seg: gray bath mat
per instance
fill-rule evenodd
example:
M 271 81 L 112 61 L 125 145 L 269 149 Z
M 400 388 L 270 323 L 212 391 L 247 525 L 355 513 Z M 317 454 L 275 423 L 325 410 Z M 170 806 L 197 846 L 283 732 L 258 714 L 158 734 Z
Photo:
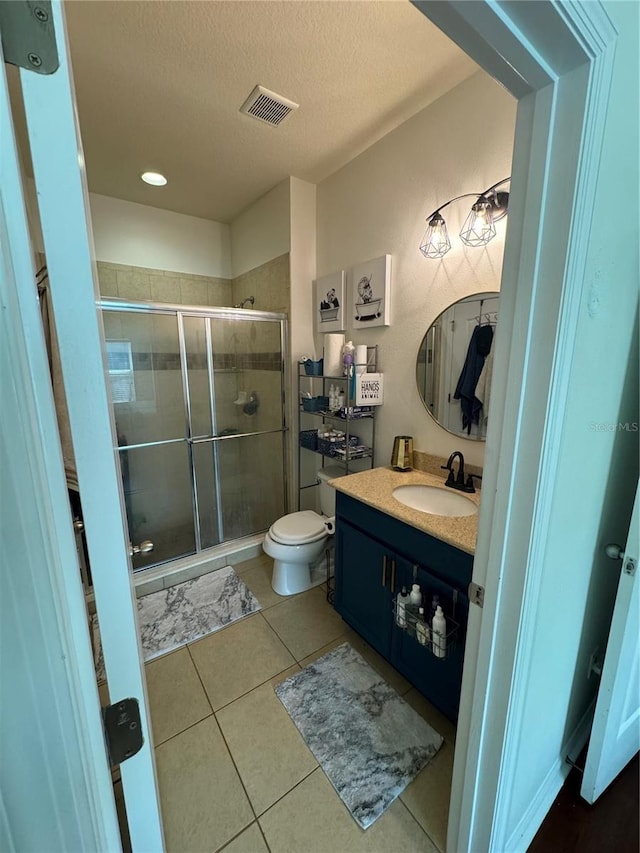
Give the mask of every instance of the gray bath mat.
M 275 692 L 337 792 L 358 824 L 365 829 L 375 821 L 429 762 L 443 743 L 443 738 L 428 725 L 365 661 L 349 644 L 345 643 L 278 685 Z
M 149 660 L 216 631 L 235 621 L 261 609 L 260 604 L 230 565 L 221 569 L 138 598 L 138 620 L 144 659 Z
M 139 626 L 144 659 L 148 661 L 222 628 L 235 621 L 261 609 L 260 604 L 231 566 L 226 567 L 141 597 L 137 601 Z M 92 620 L 96 672 L 99 680 L 104 679 L 104 665 L 97 621 L 95 614 Z

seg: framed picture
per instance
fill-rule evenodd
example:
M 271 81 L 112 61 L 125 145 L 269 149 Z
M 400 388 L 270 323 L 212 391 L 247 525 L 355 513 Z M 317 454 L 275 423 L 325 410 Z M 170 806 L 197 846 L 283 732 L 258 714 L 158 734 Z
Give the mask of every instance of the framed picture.
M 380 257 L 355 266 L 351 269 L 350 284 L 350 328 L 355 330 L 390 325 L 391 321 L 390 314 L 391 255 L 387 254 Z
M 345 270 L 320 277 L 314 283 L 314 329 L 315 333 L 337 332 L 345 330 L 345 303 L 346 299 Z

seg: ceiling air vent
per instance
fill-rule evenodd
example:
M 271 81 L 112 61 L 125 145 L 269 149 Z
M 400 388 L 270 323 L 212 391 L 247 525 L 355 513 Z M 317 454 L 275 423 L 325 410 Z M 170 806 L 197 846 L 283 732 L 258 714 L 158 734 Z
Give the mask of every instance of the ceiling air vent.
M 299 105 L 261 86 L 257 85 L 241 107 L 239 111 L 277 127 L 289 114 L 298 109 Z

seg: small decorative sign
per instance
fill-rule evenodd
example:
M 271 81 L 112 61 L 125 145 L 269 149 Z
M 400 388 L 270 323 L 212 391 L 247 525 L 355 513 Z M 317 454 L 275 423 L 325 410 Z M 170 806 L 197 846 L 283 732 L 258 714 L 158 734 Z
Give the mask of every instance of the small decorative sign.
M 356 406 L 378 406 L 383 404 L 383 373 L 365 373 L 356 376 Z

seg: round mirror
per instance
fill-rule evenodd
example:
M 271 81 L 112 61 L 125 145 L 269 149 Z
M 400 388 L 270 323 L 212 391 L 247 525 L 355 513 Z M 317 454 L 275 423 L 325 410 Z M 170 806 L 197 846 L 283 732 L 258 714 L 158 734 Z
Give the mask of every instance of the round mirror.
M 421 343 L 416 360 L 416 377 L 419 394 L 427 410 L 440 426 L 457 436 L 485 441 L 493 361 L 493 342 L 499 310 L 499 293 L 487 292 L 472 295 L 455 302 L 439 315 L 427 331 Z

